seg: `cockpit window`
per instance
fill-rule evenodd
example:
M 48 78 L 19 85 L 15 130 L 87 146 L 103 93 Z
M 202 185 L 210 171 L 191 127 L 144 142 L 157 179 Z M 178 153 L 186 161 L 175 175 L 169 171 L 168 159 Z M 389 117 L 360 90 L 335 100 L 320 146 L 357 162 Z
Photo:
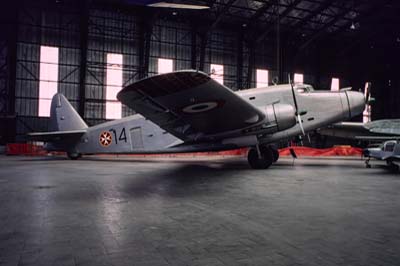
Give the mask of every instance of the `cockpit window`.
M 309 93 L 314 91 L 314 89 L 311 85 L 301 84 L 296 84 L 295 86 L 295 90 L 296 89 L 298 93 Z
M 384 145 L 384 151 L 391 152 L 393 152 L 394 148 L 396 144 L 395 142 L 386 142 Z

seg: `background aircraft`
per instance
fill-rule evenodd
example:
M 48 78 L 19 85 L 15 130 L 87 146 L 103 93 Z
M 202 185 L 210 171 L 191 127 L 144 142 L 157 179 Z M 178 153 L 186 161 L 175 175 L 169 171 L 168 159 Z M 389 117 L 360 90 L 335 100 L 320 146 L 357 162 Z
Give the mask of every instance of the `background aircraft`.
M 348 139 L 352 139 L 370 141 L 375 141 L 390 140 L 397 139 L 400 135 L 400 119 L 385 119 L 381 120 L 377 120 L 365 123 L 359 122 L 345 122 L 337 123 L 325 128 L 318 129 L 318 133 L 323 135 Z
M 278 159 L 279 153 L 274 149 L 269 144 L 293 137 L 361 114 L 365 105 L 363 93 L 348 91 L 336 92 L 326 91 L 314 91 L 310 85 L 296 85 L 290 84 L 251 89 L 235 92 L 222 85 L 203 72 L 192 70 L 187 70 L 158 75 L 141 80 L 126 87 L 119 92 L 117 98 L 124 104 L 135 110 L 138 114 L 91 127 L 88 127 L 62 94 L 54 95 L 51 105 L 50 126 L 52 132 L 38 133 L 31 133 L 29 138 L 47 142 L 45 148 L 50 151 L 66 151 L 70 159 L 77 159 L 83 154 L 108 153 L 163 153 L 229 150 L 244 147 L 251 147 L 248 154 L 248 161 L 251 167 L 257 169 L 267 168 Z
M 369 122 L 364 124 L 358 125 L 353 125 L 354 130 L 358 130 L 358 132 L 362 134 L 355 135 L 355 139 L 366 141 L 375 142 L 382 142 L 378 145 L 373 145 L 364 149 L 363 152 L 363 156 L 367 158 L 366 163 L 366 167 L 369 168 L 371 167 L 370 163 L 370 159 L 372 158 L 385 161 L 393 170 L 399 170 L 400 154 L 400 145 L 399 141 L 400 137 L 400 119 L 386 119 L 384 120 L 377 120 Z
M 398 171 L 399 170 L 400 160 L 400 144 L 398 140 L 390 140 L 384 142 L 378 146 L 376 147 L 372 147 L 364 149 L 363 154 L 364 156 L 368 158 L 366 161 L 366 167 L 369 168 L 371 167 L 370 163 L 369 163 L 371 158 L 375 158 L 374 159 L 386 161 L 387 165 L 391 167 L 391 169 Z

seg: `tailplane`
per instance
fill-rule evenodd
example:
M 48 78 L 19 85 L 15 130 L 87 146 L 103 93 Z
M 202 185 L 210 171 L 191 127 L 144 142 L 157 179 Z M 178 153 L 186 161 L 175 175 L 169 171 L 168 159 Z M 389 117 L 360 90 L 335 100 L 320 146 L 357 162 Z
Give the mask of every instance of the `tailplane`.
M 53 96 L 51 104 L 50 115 L 50 124 L 49 126 L 50 132 L 44 132 L 28 133 L 27 138 L 31 140 L 49 142 L 58 142 L 69 143 L 67 144 L 78 142 L 81 136 L 85 134 L 88 127 L 86 124 L 69 102 L 64 95 L 58 93 Z
M 83 130 L 87 128 L 87 125 L 62 93 L 58 93 L 53 96 L 51 104 L 50 115 L 50 131 L 66 131 Z

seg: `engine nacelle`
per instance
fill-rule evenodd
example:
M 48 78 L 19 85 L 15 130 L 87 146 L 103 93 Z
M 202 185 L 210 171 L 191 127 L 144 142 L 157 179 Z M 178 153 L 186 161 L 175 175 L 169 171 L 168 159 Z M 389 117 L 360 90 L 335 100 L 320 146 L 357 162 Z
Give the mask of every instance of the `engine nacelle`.
M 263 123 L 253 127 L 251 127 L 243 131 L 243 133 L 248 134 L 270 134 L 290 128 L 296 125 L 296 119 L 295 110 L 293 106 L 288 104 L 275 103 L 277 104 L 273 104 L 266 106 L 263 110 L 266 117 Z
M 268 105 L 265 110 L 266 118 L 268 122 L 272 124 L 276 123 L 276 131 L 281 131 L 292 127 L 297 124 L 296 123 L 296 119 L 295 110 L 293 106 L 289 104 L 285 104 L 277 103 L 276 104 Z

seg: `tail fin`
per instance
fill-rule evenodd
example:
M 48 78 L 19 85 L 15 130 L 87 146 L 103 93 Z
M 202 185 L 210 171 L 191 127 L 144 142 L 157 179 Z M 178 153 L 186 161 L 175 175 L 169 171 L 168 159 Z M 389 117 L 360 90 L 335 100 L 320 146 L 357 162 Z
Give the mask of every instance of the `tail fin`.
M 53 96 L 51 104 L 50 115 L 50 131 L 65 131 L 80 130 L 85 129 L 88 127 L 80 116 L 72 106 L 63 94 L 58 93 Z

